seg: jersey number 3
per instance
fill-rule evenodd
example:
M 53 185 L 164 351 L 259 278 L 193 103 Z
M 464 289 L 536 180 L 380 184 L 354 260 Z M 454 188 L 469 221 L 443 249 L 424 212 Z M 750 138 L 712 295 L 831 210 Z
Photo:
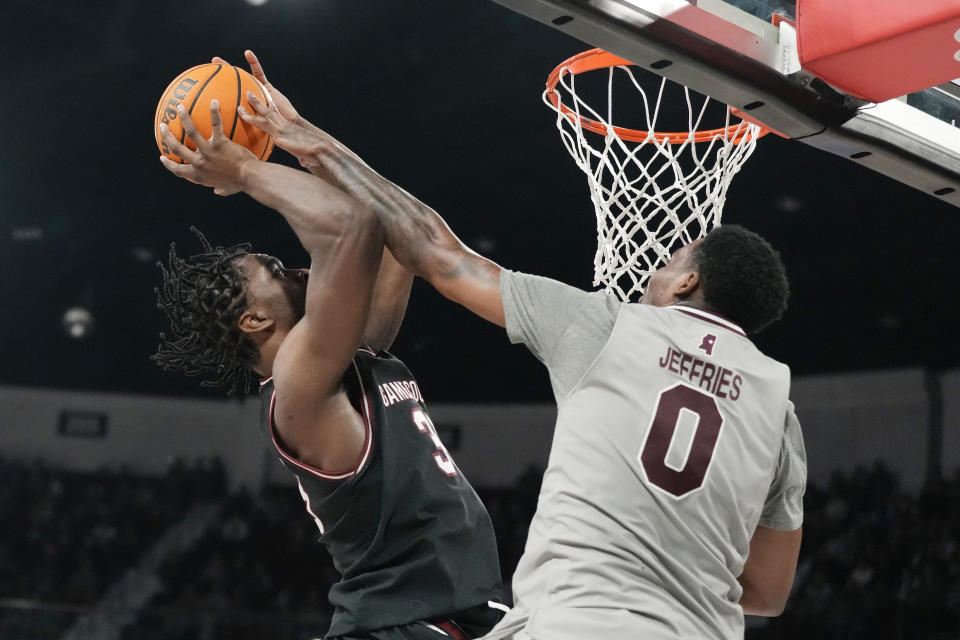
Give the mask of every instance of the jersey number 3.
M 714 398 L 693 387 L 679 383 L 660 392 L 645 439 L 637 458 L 649 482 L 663 490 L 679 498 L 701 487 L 715 451 L 723 420 Z
M 419 407 L 415 407 L 412 411 L 411 416 L 420 433 L 428 434 L 435 446 L 433 457 L 437 465 L 449 478 L 457 475 L 457 468 L 451 456 L 440 439 L 434 426 L 428 415 Z

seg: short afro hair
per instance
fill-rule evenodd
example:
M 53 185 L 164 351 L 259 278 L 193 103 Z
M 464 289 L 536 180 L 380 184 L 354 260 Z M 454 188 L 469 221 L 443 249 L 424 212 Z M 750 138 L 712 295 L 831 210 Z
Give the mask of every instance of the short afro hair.
M 238 328 L 238 320 L 247 307 L 245 275 L 235 266 L 235 261 L 250 252 L 251 246 L 245 243 L 229 247 L 213 246 L 198 229 L 190 227 L 200 241 L 202 252 L 185 259 L 177 255 L 174 244 L 170 245 L 168 265 L 158 262 L 162 276 L 162 286 L 156 289 L 158 308 L 168 317 L 170 333 L 161 333 L 157 353 L 150 358 L 167 371 L 179 371 L 189 376 L 208 376 L 200 385 L 226 387 L 228 395 L 251 390 L 254 376 L 250 369 L 260 360 L 259 352 L 250 337 Z
M 713 310 L 739 325 L 749 334 L 758 332 L 781 317 L 787 307 L 789 285 L 784 266 L 777 251 L 761 236 L 738 225 L 723 225 L 712 230 L 692 252 L 691 259 L 700 276 L 705 301 Z

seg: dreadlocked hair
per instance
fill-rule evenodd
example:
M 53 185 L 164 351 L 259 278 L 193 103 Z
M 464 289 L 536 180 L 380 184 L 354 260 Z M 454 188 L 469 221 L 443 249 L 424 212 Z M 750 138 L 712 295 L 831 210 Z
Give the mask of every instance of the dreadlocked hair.
M 156 288 L 158 307 L 165 314 L 170 326 L 170 333 L 161 333 L 158 351 L 150 358 L 166 371 L 181 371 L 188 376 L 209 375 L 200 385 L 207 387 L 226 387 L 228 395 L 251 390 L 254 377 L 251 368 L 259 359 L 259 352 L 250 337 L 239 329 L 237 321 L 247 306 L 244 275 L 234 266 L 234 260 L 250 252 L 251 244 L 245 243 L 229 247 L 213 246 L 196 227 L 190 227 L 201 242 L 202 252 L 185 260 L 177 255 L 174 243 L 170 245 L 168 266 L 158 261 L 162 274 L 162 286 Z

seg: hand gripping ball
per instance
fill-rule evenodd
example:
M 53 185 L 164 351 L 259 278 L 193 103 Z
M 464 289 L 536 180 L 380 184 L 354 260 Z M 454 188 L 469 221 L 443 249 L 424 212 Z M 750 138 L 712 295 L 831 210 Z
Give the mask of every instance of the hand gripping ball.
M 183 159 L 170 151 L 160 137 L 159 123 L 166 122 L 174 136 L 192 150 L 197 147 L 185 134 L 177 112 L 177 106 L 183 103 L 201 135 L 208 139 L 212 132 L 209 107 L 211 99 L 219 100 L 224 135 L 249 150 L 262 161 L 268 158 L 274 146 L 272 136 L 246 123 L 238 116 L 237 107 L 242 105 L 250 113 L 255 113 L 245 98 L 248 91 L 267 104 L 267 94 L 262 84 L 246 71 L 228 64 L 208 63 L 188 69 L 172 81 L 164 92 L 157 107 L 154 125 L 156 141 L 162 153 L 178 163 L 184 163 Z

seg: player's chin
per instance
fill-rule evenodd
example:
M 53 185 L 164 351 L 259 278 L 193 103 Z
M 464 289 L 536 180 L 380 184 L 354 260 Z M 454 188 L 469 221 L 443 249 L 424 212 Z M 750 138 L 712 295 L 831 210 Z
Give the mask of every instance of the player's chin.
M 301 281 L 292 281 L 285 289 L 285 293 L 288 301 L 297 317 L 302 317 L 305 313 L 305 306 L 307 287 L 306 277 Z
M 304 281 L 301 286 L 298 287 L 296 291 L 296 303 L 299 309 L 305 310 L 305 306 L 307 290 L 307 283 Z

